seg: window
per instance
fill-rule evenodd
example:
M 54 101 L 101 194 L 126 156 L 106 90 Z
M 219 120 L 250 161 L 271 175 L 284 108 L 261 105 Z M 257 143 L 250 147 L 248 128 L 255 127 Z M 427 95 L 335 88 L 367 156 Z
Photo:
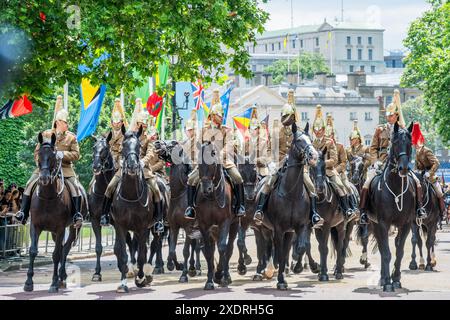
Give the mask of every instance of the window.
M 357 113 L 355 112 L 350 112 L 350 120 L 353 121 L 353 120 L 357 120 Z
M 250 85 L 250 79 L 246 79 L 246 85 Z
M 355 66 L 351 65 L 349 67 L 349 72 L 354 72 L 354 67 Z
M 252 65 L 252 71 L 255 72 L 256 72 L 256 65 Z
M 369 121 L 373 120 L 371 116 L 371 112 L 365 112 L 365 120 L 368 121 Z
M 358 60 L 362 60 L 362 49 L 358 49 Z
M 366 146 L 370 146 L 371 144 L 371 139 L 365 139 L 365 144 Z
M 281 42 L 278 42 L 278 50 L 281 50 Z
M 369 60 L 373 60 L 373 50 L 372 49 L 368 49 L 368 56 Z
M 351 60 L 351 49 L 347 49 L 347 60 Z
M 365 69 L 364 65 L 361 65 L 360 67 L 360 71 L 365 71 Z
M 306 112 L 302 112 L 301 115 L 301 120 L 303 121 L 307 121 L 309 120 L 308 113 Z
M 350 45 L 351 43 L 351 37 L 349 36 L 347 36 L 347 45 Z
M 372 45 L 372 37 L 368 37 L 368 44 L 371 45 Z
M 296 44 L 296 40 L 294 40 L 296 39 L 292 40 L 292 48 L 296 49 L 295 48 Z
M 374 73 L 375 73 L 375 66 L 371 66 L 371 72 Z
M 246 47 L 248 53 L 249 51 L 250 53 L 250 49 L 249 46 Z
M 303 40 L 300 40 L 300 47 L 303 48 Z
M 319 46 L 319 39 L 317 36 L 316 41 L 316 46 Z
M 273 42 L 272 45 L 272 51 L 276 50 L 275 49 L 274 50 L 275 46 Z
M 268 50 L 268 47 L 266 43 L 265 45 L 265 52 L 269 51 Z
M 359 35 L 359 37 L 357 37 L 358 45 L 361 45 L 362 41 L 362 39 Z
M 255 46 L 253 46 L 252 51 L 254 54 L 255 52 Z

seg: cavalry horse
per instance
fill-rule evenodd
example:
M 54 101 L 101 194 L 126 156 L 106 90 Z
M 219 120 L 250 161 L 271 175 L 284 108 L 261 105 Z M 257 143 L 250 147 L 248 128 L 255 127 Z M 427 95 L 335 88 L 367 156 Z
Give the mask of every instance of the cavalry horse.
M 177 269 L 178 270 L 183 270 L 178 282 L 183 283 L 188 283 L 188 275 L 192 277 L 201 275 L 200 254 L 200 239 L 192 239 L 188 236 L 185 239 L 183 250 L 184 264 L 178 263 L 176 255 L 176 247 L 180 228 L 184 229 L 186 235 L 191 234 L 194 222 L 185 218 L 184 213 L 187 206 L 187 185 L 188 175 L 191 170 L 191 166 L 181 145 L 177 141 L 172 141 L 167 144 L 162 141 L 158 141 L 155 145 L 159 153 L 160 158 L 171 164 L 170 169 L 170 184 L 171 196 L 167 216 L 170 230 L 169 235 L 169 255 L 167 261 L 167 266 L 169 270 Z M 196 259 L 193 258 L 195 253 Z M 189 261 L 189 269 L 188 266 L 188 259 Z
M 233 244 L 237 234 L 237 223 L 233 223 L 234 217 L 232 211 L 232 187 L 225 175 L 219 152 L 213 143 L 207 142 L 201 145 L 198 158 L 199 163 L 198 166 L 200 182 L 200 187 L 196 199 L 197 215 L 196 219 L 204 241 L 204 253 L 208 267 L 207 280 L 204 287 L 205 291 L 214 289 L 214 281 L 223 287 L 227 287 L 231 282 L 231 277 L 229 271 L 229 262 L 233 249 Z M 216 242 L 219 255 L 219 263 L 216 270 L 214 264 L 214 254 Z
M 51 232 L 52 238 L 55 243 L 55 247 L 52 255 L 54 268 L 53 273 L 52 282 L 48 293 L 57 293 L 59 288 L 66 288 L 66 283 L 67 275 L 65 265 L 67 256 L 76 237 L 76 230 L 73 225 L 72 217 L 73 205 L 69 191 L 65 185 L 60 163 L 56 158 L 56 152 L 55 147 L 56 139 L 56 135 L 52 134 L 50 141 L 44 141 L 43 134 L 39 132 L 38 139 L 40 146 L 38 153 L 38 157 L 39 177 L 37 185 L 32 194 L 32 198 L 30 208 L 30 232 L 31 244 L 29 252 L 30 256 L 30 261 L 27 275 L 27 279 L 24 286 L 24 291 L 33 291 L 34 262 L 38 252 L 38 245 L 39 237 L 42 231 L 47 231 Z M 83 198 L 81 209 L 82 216 L 86 216 L 87 212 L 86 200 L 82 191 Z M 66 227 L 69 227 L 69 235 L 64 244 L 65 233 Z
M 422 182 L 422 186 L 424 203 L 424 207 L 427 213 L 427 217 L 419 224 L 417 222 L 412 224 L 412 235 L 411 239 L 412 245 L 412 253 L 411 257 L 412 259 L 409 265 L 409 269 L 414 270 L 420 269 L 427 271 L 432 271 L 436 264 L 434 249 L 438 224 L 440 220 L 440 210 L 439 201 L 432 185 L 427 180 L 423 178 L 423 175 L 417 175 Z M 424 262 L 422 250 L 422 233 L 426 238 L 427 260 L 426 266 Z M 420 256 L 419 268 L 417 265 L 415 249 L 417 244 Z
M 127 280 L 128 267 L 127 264 L 126 239 L 128 231 L 132 231 L 137 243 L 137 252 L 138 256 L 137 263 L 138 271 L 135 280 L 136 287 L 144 287 L 152 282 L 151 270 L 151 266 L 146 264 L 147 248 L 147 241 L 149 237 L 149 228 L 155 223 L 154 218 L 154 207 L 150 191 L 145 180 L 143 170 L 140 163 L 140 149 L 141 147 L 139 138 L 143 130 L 141 126 L 137 132 L 126 132 L 125 127 L 122 126 L 121 131 L 124 136 L 122 152 L 123 162 L 121 180 L 114 194 L 111 211 L 116 235 L 114 250 L 118 263 L 118 267 L 121 273 L 121 285 L 117 288 L 117 292 L 122 293 L 128 293 Z
M 401 263 L 404 253 L 404 245 L 412 224 L 416 216 L 416 188 L 414 179 L 408 174 L 409 170 L 408 166 L 411 158 L 411 140 L 412 122 L 408 129 L 404 129 L 399 127 L 398 123 L 395 123 L 393 133 L 391 139 L 391 146 L 386 164 L 382 173 L 374 178 L 369 186 L 368 207 L 368 217 L 374 224 L 374 233 L 381 256 L 381 276 L 380 283 L 384 292 L 394 292 L 396 288 L 401 288 L 401 284 L 400 280 L 401 276 Z M 393 272 L 390 276 L 390 266 L 391 255 L 389 244 L 389 228 L 393 225 L 397 226 L 398 233 L 395 239 L 396 255 Z
M 309 198 L 303 182 L 304 166 L 307 163 L 312 166 L 316 165 L 317 157 L 317 153 L 313 146 L 307 133 L 309 128 L 309 124 L 307 124 L 303 132 L 298 132 L 295 122 L 292 126 L 293 140 L 285 165 L 282 169 L 278 180 L 270 194 L 267 204 L 266 213 L 263 217 L 263 225 L 273 231 L 275 252 L 276 259 L 278 263 L 278 278 L 277 289 L 282 290 L 286 290 L 288 286 L 284 278 L 284 274 L 286 267 L 286 263 L 291 246 L 294 233 L 297 235 L 297 243 L 294 249 L 297 251 L 306 250 L 305 244 L 308 234 L 308 230 L 310 222 L 309 213 Z

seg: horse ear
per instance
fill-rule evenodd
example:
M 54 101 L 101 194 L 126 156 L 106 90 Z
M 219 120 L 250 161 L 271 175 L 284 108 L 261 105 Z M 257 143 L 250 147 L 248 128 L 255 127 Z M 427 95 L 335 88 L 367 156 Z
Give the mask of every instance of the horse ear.
M 137 133 L 137 137 L 139 138 L 142 134 L 143 133 L 143 129 L 142 125 L 141 125 Z
M 106 141 L 109 145 L 109 143 L 112 138 L 112 131 L 109 131 L 109 133 L 106 139 Z
M 399 129 L 399 126 L 398 121 L 397 121 L 394 126 L 394 133 L 397 133 Z
M 38 136 L 38 140 L 39 144 L 42 144 L 43 142 L 43 137 L 42 132 L 39 132 Z
M 410 126 L 408 127 L 408 131 L 411 135 L 413 128 L 413 122 L 411 122 Z
M 292 131 L 294 134 L 297 133 L 297 126 L 294 120 L 294 123 L 292 125 Z
M 51 138 L 51 143 L 52 147 L 54 147 L 56 142 L 56 136 L 53 132 Z
M 309 135 L 309 122 L 307 122 L 304 129 L 304 133 L 308 135 Z
M 122 134 L 125 135 L 126 131 L 125 125 L 123 124 L 122 123 L 121 130 Z

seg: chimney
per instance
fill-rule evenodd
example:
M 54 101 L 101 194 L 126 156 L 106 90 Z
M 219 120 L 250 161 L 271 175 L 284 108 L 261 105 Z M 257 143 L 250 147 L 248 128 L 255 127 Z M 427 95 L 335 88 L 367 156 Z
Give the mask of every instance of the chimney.
M 331 87 L 336 86 L 336 77 L 333 73 L 333 75 L 327 75 L 326 78 L 326 87 Z
M 366 83 L 366 73 L 363 71 L 358 71 L 351 73 L 347 74 L 348 79 L 347 84 L 347 89 L 350 90 L 356 90 L 357 87 L 361 85 L 365 85 Z
M 326 73 L 322 72 L 318 72 L 320 73 L 316 73 L 314 77 L 314 81 L 318 83 L 319 85 L 319 87 L 326 87 L 327 83 L 327 78 Z

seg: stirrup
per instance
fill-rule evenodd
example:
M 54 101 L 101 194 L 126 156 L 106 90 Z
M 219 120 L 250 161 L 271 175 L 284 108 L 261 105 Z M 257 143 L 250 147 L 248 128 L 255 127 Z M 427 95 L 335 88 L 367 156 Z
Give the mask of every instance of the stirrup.
M 427 213 L 425 209 L 423 207 L 419 207 L 421 208 L 417 209 L 417 217 L 421 219 L 425 219 L 427 217 Z
M 83 217 L 80 212 L 77 212 L 73 217 L 73 223 L 75 228 L 80 228 L 82 225 L 83 221 Z
M 110 222 L 109 215 L 102 215 L 100 219 L 100 225 L 104 227 L 111 225 L 110 224 Z
M 160 220 L 155 223 L 154 228 L 155 232 L 160 234 L 164 232 L 164 225 L 162 221 Z
M 184 216 L 186 219 L 193 220 L 195 219 L 196 215 L 195 209 L 192 207 L 187 207 L 185 211 Z
M 348 209 L 345 215 L 347 220 L 349 220 L 346 222 L 349 222 L 355 219 L 356 217 L 355 211 L 351 210 L 353 209 Z
M 316 214 L 314 214 L 311 219 L 312 227 L 313 229 L 317 229 L 323 226 L 324 222 L 324 220 L 320 215 Z M 319 219 L 314 222 L 315 218 L 317 219 Z
M 20 223 L 25 224 L 24 221 L 25 214 L 24 213 L 22 210 L 20 210 L 15 214 L 14 218 L 15 216 L 16 220 L 18 220 Z
M 237 217 L 245 217 L 246 214 L 245 209 L 242 205 L 240 206 L 239 207 L 237 211 L 236 214 Z
M 256 225 L 261 225 L 263 222 L 263 214 L 261 210 L 257 210 L 254 215 L 253 219 Z
M 361 225 L 367 225 L 369 224 L 368 219 L 367 213 L 361 213 L 359 221 L 360 226 Z

